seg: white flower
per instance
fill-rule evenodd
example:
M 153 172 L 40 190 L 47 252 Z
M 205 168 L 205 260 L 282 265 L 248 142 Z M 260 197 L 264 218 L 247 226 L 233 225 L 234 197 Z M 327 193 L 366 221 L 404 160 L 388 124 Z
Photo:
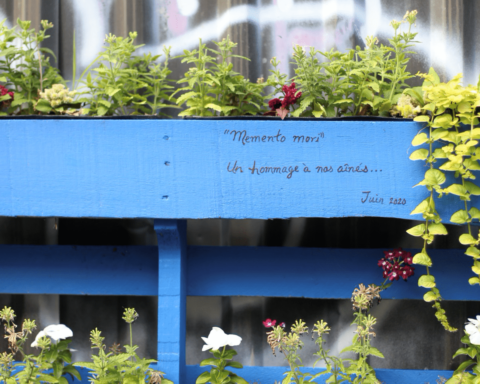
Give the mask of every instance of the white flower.
M 465 330 L 469 337 L 470 342 L 475 345 L 480 345 L 480 315 L 476 315 L 476 320 L 474 319 L 468 319 L 469 321 L 465 326 Z
M 58 340 L 63 339 L 73 336 L 73 332 L 68 327 L 63 324 L 56 325 L 51 325 L 47 326 L 44 330 L 40 331 L 37 335 L 34 342 L 30 345 L 37 348 L 39 339 L 45 336 L 50 338 L 54 344 L 58 342 Z
M 209 338 L 202 337 L 203 341 L 207 344 L 203 346 L 202 351 L 205 351 L 210 349 L 214 350 L 218 350 L 218 349 L 227 345 L 230 346 L 237 346 L 241 344 L 242 338 L 236 335 L 231 334 L 227 335 L 221 328 L 217 327 L 213 327 L 208 337 Z

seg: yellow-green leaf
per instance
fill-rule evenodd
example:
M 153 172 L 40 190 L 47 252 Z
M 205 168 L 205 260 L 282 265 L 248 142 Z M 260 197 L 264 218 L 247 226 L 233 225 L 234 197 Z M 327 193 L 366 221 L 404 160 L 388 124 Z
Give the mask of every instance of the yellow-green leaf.
M 413 227 L 407 230 L 406 232 L 413 236 L 418 237 L 422 236 L 425 232 L 425 224 L 420 224 L 418 225 Z
M 421 145 L 421 144 L 425 143 L 428 139 L 428 137 L 426 133 L 422 132 L 422 133 L 417 134 L 412 141 L 412 145 L 415 146 Z
M 424 301 L 429 302 L 436 301 L 438 297 L 438 295 L 431 291 L 428 292 L 423 295 Z
M 416 116 L 414 119 L 414 121 L 419 122 L 428 122 L 430 121 L 430 117 L 426 115 L 419 115 L 421 116 Z
M 423 148 L 421 149 L 415 150 L 409 157 L 410 160 L 425 160 L 428 156 L 429 152 L 427 149 Z
M 465 254 L 472 257 L 477 258 L 480 256 L 480 250 L 474 246 L 469 246 L 466 251 Z
M 418 286 L 426 288 L 432 288 L 436 286 L 434 276 L 430 275 L 423 275 L 419 278 L 418 282 Z
M 413 263 L 416 264 L 427 266 L 431 266 L 432 264 L 432 262 L 430 258 L 426 253 L 420 252 L 415 255 L 413 259 Z
M 471 195 L 476 195 L 476 196 L 480 195 L 480 187 L 479 187 L 475 184 L 474 183 L 469 181 L 465 181 L 465 186 L 468 191 Z
M 460 243 L 464 245 L 471 245 L 476 243 L 476 239 L 471 235 L 466 233 L 467 234 L 462 234 L 459 239 Z
M 430 223 L 428 226 L 428 230 L 429 234 L 438 235 L 446 235 L 448 234 L 447 230 L 443 224 L 439 223 Z
M 466 196 L 468 192 L 464 186 L 459 184 L 452 184 L 445 189 L 445 192 L 451 193 L 460 196 Z
M 459 224 L 463 224 L 469 221 L 470 218 L 466 210 L 461 210 L 457 211 L 451 216 L 450 221 L 453 223 Z
M 469 211 L 469 215 L 474 219 L 480 219 L 480 210 L 474 207 L 472 207 Z
M 480 281 L 479 277 L 470 277 L 468 281 L 470 285 L 480 284 Z
M 410 213 L 411 215 L 415 214 L 424 213 L 428 208 L 428 199 L 430 198 L 428 198 L 424 200 L 419 204 L 418 204 L 414 210 Z

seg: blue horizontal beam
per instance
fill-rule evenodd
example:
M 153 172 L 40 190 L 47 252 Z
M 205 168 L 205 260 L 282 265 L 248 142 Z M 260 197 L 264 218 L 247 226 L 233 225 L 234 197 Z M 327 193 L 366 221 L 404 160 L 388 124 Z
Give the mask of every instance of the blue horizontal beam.
M 379 284 L 382 280 L 381 268 L 377 267 L 377 261 L 384 255 L 381 249 L 333 249 L 261 247 L 187 247 L 187 296 L 250 296 L 348 299 L 356 285 L 374 283 Z M 93 246 L 30 246 L 0 245 L 0 264 L 2 271 L 0 282 L 0 293 L 77 294 L 100 295 L 158 295 L 158 247 L 135 246 L 123 247 Z M 467 280 L 471 275 L 471 258 L 464 255 L 462 250 L 431 250 L 433 263 L 432 272 L 436 277 L 437 284 L 445 300 L 478 300 L 478 287 L 469 285 Z M 417 278 L 425 272 L 423 267 L 417 265 L 415 275 L 407 283 L 397 281 L 381 295 L 386 299 L 421 299 L 426 290 L 417 286 Z
M 423 179 L 426 168 L 422 161 L 409 161 L 408 156 L 414 149 L 410 142 L 422 125 L 409 121 L 374 121 L 236 120 L 160 120 L 54 119 L 26 120 L 2 119 L 0 130 L 0 216 L 158 218 L 259 218 L 372 216 L 402 218 L 409 218 L 414 207 L 427 196 L 427 188 L 413 186 Z M 437 207 L 445 223 L 454 211 L 464 208 L 453 195 L 442 197 Z
M 448 378 L 452 377 L 453 371 L 439 370 L 410 370 L 388 369 L 375 369 L 376 375 L 381 382 L 392 384 L 415 384 L 436 383 L 439 377 Z M 245 379 L 248 383 L 265 384 L 275 383 L 275 381 L 280 382 L 284 378 L 283 374 L 287 368 L 285 367 L 268 367 L 244 366 L 244 369 L 230 369 Z M 195 383 L 197 377 L 207 369 L 196 365 L 187 365 L 186 370 L 186 383 Z M 85 383 L 88 381 L 88 370 L 83 368 L 79 368 L 82 379 L 81 383 Z M 159 370 L 165 373 L 165 379 L 172 378 L 168 371 L 165 371 L 161 365 L 152 365 L 152 368 Z M 316 373 L 322 371 L 322 369 L 307 368 L 301 371 Z M 324 384 L 328 376 L 320 377 L 315 382 L 319 384 Z M 80 383 L 78 380 L 69 378 L 69 382 L 74 383 Z
M 41 246 L 19 245 L 0 245 L 0 267 L 3 277 L 0 281 L 0 293 L 23 294 L 64 294 L 97 295 L 158 295 L 158 259 L 156 247 L 145 247 L 141 246 L 129 247 L 121 246 L 117 247 L 105 246 Z
M 439 377 L 448 378 L 452 377 L 453 371 L 435 370 L 409 370 L 387 369 L 375 369 L 376 375 L 381 382 L 391 384 L 424 384 L 428 382 L 432 384 L 436 383 Z M 284 377 L 284 372 L 288 369 L 285 367 L 267 367 L 246 366 L 242 369 L 233 369 L 231 370 L 244 378 L 247 382 L 252 383 L 265 384 L 269 383 L 280 382 Z M 207 369 L 197 365 L 189 365 L 187 368 L 187 383 L 195 383 L 196 378 Z M 319 384 L 324 382 L 328 379 L 328 375 L 324 375 L 314 381 Z M 324 369 L 318 369 L 308 368 L 301 371 L 305 372 L 318 373 Z

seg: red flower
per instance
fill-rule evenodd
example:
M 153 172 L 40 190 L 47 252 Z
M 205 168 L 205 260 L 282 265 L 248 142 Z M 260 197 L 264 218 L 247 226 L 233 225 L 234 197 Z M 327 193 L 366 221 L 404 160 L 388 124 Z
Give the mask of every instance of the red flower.
M 388 277 L 390 281 L 397 280 L 398 280 L 400 276 L 398 272 L 392 271 L 388 276 Z
M 410 252 L 404 252 L 404 254 L 403 259 L 406 264 L 411 265 L 413 262 L 413 257 L 412 257 Z
M 272 111 L 274 111 L 282 106 L 282 101 L 278 98 L 274 98 L 268 102 L 268 104 Z
M 392 269 L 392 264 L 389 262 L 384 258 L 383 258 L 378 261 L 378 266 L 382 267 L 384 271 L 388 271 Z
M 280 327 L 285 328 L 286 325 L 285 322 L 281 322 L 279 325 Z
M 396 257 L 394 251 L 384 251 L 385 258 L 391 260 Z
M 263 324 L 266 328 L 273 327 L 275 326 L 276 322 L 276 320 L 272 320 L 268 318 L 266 320 L 262 322 Z
M 383 273 L 383 278 L 387 278 L 390 272 L 388 270 L 384 270 Z
M 409 266 L 405 266 L 401 269 L 400 273 L 401 277 L 405 280 L 409 279 L 407 278 L 414 275 L 414 268 Z
M 7 107 L 10 105 L 14 98 L 14 93 L 13 91 L 9 91 L 5 86 L 1 85 L 0 86 L 0 96 L 4 96 L 8 94 L 10 97 L 10 99 L 6 100 L 5 99 L 2 103 L 1 101 L 0 104 L 2 107 Z

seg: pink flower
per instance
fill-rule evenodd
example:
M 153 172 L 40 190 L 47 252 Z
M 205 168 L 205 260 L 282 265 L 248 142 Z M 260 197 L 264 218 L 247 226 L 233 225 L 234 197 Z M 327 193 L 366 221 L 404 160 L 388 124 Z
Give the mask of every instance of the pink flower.
M 405 263 L 409 265 L 411 265 L 413 263 L 413 259 L 410 252 L 405 252 L 403 258 Z
M 395 252 L 393 251 L 384 251 L 385 257 L 386 259 L 391 260 L 395 258 L 396 256 L 395 257 Z
M 280 327 L 285 328 L 286 325 L 285 322 L 281 322 L 279 325 Z
M 276 320 L 272 320 L 268 318 L 266 320 L 262 322 L 263 324 L 266 328 L 273 327 L 275 326 L 276 322 Z

